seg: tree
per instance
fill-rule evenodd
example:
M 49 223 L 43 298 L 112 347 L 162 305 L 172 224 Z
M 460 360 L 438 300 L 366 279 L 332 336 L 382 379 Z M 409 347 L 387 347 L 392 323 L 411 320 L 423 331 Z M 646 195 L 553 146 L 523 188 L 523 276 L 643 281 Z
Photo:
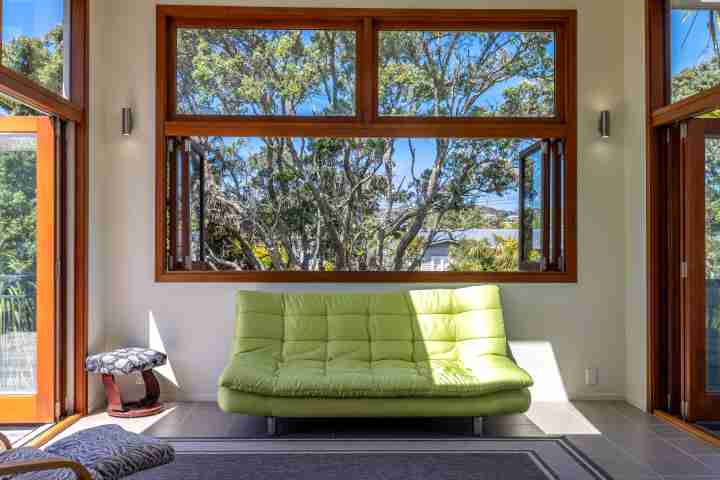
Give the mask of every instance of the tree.
M 207 160 L 208 256 L 212 268 L 251 270 L 417 270 L 428 247 L 438 236 L 465 224 L 458 212 L 476 210 L 479 199 L 487 195 L 505 195 L 517 190 L 517 154 L 523 142 L 516 139 L 485 140 L 372 138 L 368 139 L 296 138 L 233 139 L 216 137 L 194 139 Z M 259 30 L 181 29 L 178 44 L 178 106 L 181 113 L 276 115 L 346 115 L 354 113 L 354 37 L 349 32 Z M 554 61 L 550 34 L 535 32 L 522 33 L 414 32 L 382 32 L 380 42 L 380 112 L 390 115 L 515 116 L 552 116 Z

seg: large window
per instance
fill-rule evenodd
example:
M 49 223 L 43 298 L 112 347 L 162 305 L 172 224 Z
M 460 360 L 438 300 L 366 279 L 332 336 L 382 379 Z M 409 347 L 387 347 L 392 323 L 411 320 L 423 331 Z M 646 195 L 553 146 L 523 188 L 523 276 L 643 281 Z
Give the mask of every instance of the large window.
M 575 191 L 575 12 L 526 12 L 354 10 L 268 9 L 164 6 L 158 8 L 158 131 L 157 278 L 162 281 L 515 281 L 574 281 L 576 277 L 574 211 Z

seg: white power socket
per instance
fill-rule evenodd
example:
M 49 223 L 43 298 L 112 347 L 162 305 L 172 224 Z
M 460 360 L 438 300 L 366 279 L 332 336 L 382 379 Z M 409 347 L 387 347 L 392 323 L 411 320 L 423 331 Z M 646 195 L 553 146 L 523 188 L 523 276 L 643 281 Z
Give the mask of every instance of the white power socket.
M 599 381 L 599 374 L 598 369 L 593 367 L 585 368 L 585 381 L 586 385 L 591 386 L 598 385 Z

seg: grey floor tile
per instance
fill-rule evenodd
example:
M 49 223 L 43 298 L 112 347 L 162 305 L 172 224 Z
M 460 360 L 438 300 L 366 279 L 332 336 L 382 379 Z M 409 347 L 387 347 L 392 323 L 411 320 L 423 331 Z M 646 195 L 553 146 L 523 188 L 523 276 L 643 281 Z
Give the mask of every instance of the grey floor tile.
M 607 439 L 600 435 L 571 435 L 566 438 L 584 453 L 593 461 L 613 476 L 624 476 L 630 478 L 652 477 L 658 474 L 648 465 L 639 462 L 625 451 Z
M 705 454 L 709 455 L 720 454 L 720 449 L 707 442 L 695 438 L 686 434 L 684 437 L 676 436 L 678 437 L 667 437 L 663 439 L 679 448 L 683 451 L 692 455 Z
M 703 463 L 712 469 L 716 473 L 720 473 L 720 454 L 709 455 L 702 454 L 696 455 L 696 457 L 699 461 Z
M 687 432 L 686 432 L 666 423 L 661 424 L 653 425 L 650 428 L 652 432 L 662 437 L 683 437 L 683 438 L 688 436 Z

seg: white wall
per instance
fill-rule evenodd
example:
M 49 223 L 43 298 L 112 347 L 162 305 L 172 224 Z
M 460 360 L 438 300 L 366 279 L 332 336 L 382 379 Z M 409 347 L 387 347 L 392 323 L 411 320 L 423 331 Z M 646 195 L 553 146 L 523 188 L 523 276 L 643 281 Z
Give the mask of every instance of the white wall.
M 95 113 L 92 119 L 93 207 L 92 241 L 94 253 L 91 276 L 94 288 L 91 321 L 107 348 L 128 344 L 146 344 L 148 315 L 152 312 L 173 364 L 181 398 L 214 399 L 216 380 L 227 358 L 233 326 L 233 291 L 240 286 L 247 289 L 386 289 L 407 287 L 402 285 L 303 285 L 157 284 L 153 282 L 154 208 L 155 0 L 93 1 L 91 36 L 95 47 L 91 53 L 92 84 Z M 635 330 L 626 326 L 631 298 L 626 292 L 628 274 L 635 282 L 640 276 L 625 264 L 637 251 L 640 239 L 627 240 L 626 232 L 638 213 L 638 205 L 626 215 L 626 197 L 641 195 L 642 183 L 636 168 L 626 168 L 624 157 L 628 152 L 621 129 L 631 119 L 627 111 L 642 111 L 642 98 L 627 95 L 623 47 L 622 0 L 446 0 L 442 8 L 578 8 L 579 15 L 579 149 L 578 153 L 579 283 L 570 285 L 508 285 L 503 288 L 508 328 L 514 340 L 542 340 L 551 343 L 565 387 L 572 397 L 624 397 L 630 383 L 625 348 Z M 164 2 L 252 5 L 357 7 L 358 3 L 348 0 L 320 1 L 305 0 L 245 3 L 231 0 L 208 2 L 192 1 Z M 362 7 L 431 8 L 439 4 L 428 0 L 368 0 Z M 597 130 L 598 113 L 605 108 L 616 113 L 615 135 L 609 140 L 599 140 Z M 135 130 L 130 138 L 120 136 L 120 109 L 129 104 L 135 111 Z M 584 367 L 600 368 L 600 384 L 596 387 L 584 386 Z
M 625 186 L 626 270 L 625 308 L 626 322 L 626 393 L 628 401 L 641 408 L 645 408 L 647 401 L 646 373 L 647 367 L 647 314 L 645 214 L 645 179 L 644 175 L 646 120 L 644 56 L 645 38 L 644 2 L 640 0 L 625 0 L 624 5 L 624 53 L 625 99 L 622 111 L 625 152 Z

